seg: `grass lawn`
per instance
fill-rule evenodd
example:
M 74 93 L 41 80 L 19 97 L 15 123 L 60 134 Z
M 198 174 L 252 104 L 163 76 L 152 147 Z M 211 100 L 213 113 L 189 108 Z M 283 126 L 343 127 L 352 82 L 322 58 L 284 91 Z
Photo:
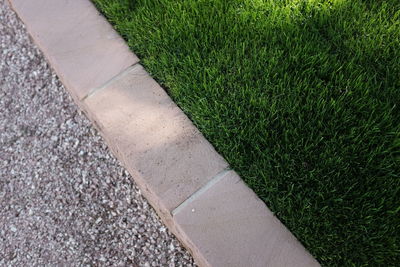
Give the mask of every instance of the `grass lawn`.
M 141 59 L 144 66 L 168 92 L 216 148 L 277 216 L 324 266 L 392 266 L 400 263 L 400 0 L 169 0 L 93 0 Z

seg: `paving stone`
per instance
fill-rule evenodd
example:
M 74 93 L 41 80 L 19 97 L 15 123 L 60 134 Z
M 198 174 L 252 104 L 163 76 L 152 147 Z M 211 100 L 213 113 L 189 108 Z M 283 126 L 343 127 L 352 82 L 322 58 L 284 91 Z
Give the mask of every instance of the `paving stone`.
M 149 200 L 162 208 L 163 212 L 171 211 L 205 184 L 212 178 L 227 167 L 227 163 L 214 149 L 185 115 L 170 98 L 167 94 L 147 73 L 141 65 L 137 64 L 108 84 L 103 88 L 96 91 L 84 101 L 89 114 L 101 130 L 113 149 L 120 157 L 126 166 L 137 179 Z
M 10 0 L 12 6 L 26 25 L 34 40 L 40 47 L 63 82 L 73 95 L 75 99 L 81 99 L 92 89 L 100 86 L 128 67 L 138 62 L 138 58 L 131 52 L 123 40 L 99 13 L 90 1 L 86 0 Z
M 200 259 L 199 263 L 212 266 L 258 266 L 262 267 L 269 266 L 319 266 L 318 262 L 313 258 L 277 218 L 271 212 L 266 206 L 243 182 L 235 172 L 229 171 L 207 190 L 200 194 L 190 202 L 182 205 L 174 216 L 175 220 L 182 235 L 186 238 L 185 242 L 196 248 L 191 251 Z

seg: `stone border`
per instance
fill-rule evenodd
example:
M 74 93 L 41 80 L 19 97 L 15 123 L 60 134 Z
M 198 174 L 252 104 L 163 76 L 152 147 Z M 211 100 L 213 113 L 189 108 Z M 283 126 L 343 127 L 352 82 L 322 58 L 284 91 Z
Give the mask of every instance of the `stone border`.
M 25 24 L 33 40 L 37 43 L 75 101 L 102 134 L 110 148 L 131 174 L 147 199 L 167 226 L 191 253 L 200 266 L 319 266 L 317 262 L 254 193 L 228 165 L 164 91 L 139 64 L 139 60 L 129 49 L 123 40 L 100 14 L 89 0 L 9 0 L 13 8 Z

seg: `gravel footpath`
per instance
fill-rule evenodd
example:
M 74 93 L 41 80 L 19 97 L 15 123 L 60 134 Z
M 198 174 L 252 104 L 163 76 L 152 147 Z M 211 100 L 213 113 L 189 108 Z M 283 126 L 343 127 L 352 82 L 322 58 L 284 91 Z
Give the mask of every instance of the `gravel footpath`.
M 74 104 L 52 70 L 48 66 L 41 53 L 30 40 L 23 25 L 4 0 L 0 0 L 0 266 L 80 265 L 121 266 L 194 266 L 193 259 L 169 232 L 143 197 L 130 176 L 110 153 L 100 136 Z

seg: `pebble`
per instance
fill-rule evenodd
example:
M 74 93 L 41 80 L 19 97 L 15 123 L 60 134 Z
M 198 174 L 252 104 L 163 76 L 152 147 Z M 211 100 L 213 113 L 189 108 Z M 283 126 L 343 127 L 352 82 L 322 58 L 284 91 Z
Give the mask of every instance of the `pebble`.
M 157 215 L 140 193 L 131 176 L 110 153 L 102 139 L 83 114 L 79 111 L 42 55 L 29 38 L 23 25 L 9 7 L 7 1 L 0 0 L 0 262 L 0 266 L 196 266 L 191 256 L 161 222 Z

